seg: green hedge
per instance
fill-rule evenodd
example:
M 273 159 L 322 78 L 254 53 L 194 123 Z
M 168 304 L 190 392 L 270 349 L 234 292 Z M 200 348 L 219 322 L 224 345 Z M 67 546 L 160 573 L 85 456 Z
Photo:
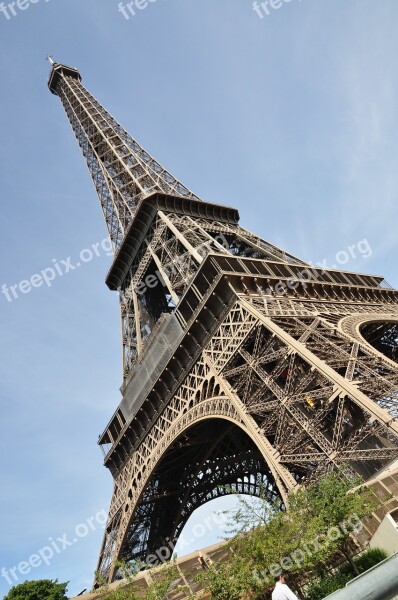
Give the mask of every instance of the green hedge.
M 315 582 L 310 584 L 307 590 L 307 596 L 308 600 L 322 600 L 326 597 L 339 589 L 343 588 L 351 580 L 356 576 L 352 571 L 351 566 L 346 562 L 336 573 L 332 575 L 326 572 Z M 363 573 L 381 562 L 387 558 L 387 553 L 383 550 L 377 548 L 375 549 L 369 549 L 354 559 L 359 572 Z

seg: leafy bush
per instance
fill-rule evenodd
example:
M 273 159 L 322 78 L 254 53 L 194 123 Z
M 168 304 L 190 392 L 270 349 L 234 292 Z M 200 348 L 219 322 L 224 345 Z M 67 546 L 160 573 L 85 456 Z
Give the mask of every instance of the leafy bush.
M 127 588 L 121 588 L 117 589 L 107 593 L 103 598 L 103 600 L 140 600 L 140 597 L 135 594 L 131 589 Z
M 246 557 L 242 557 L 236 554 L 233 559 L 214 565 L 198 576 L 197 579 L 205 588 L 212 600 L 241 600 L 250 591 L 258 585 L 254 577 L 250 564 L 247 562 Z M 260 581 L 260 587 L 264 588 L 264 583 Z M 255 598 L 255 595 L 249 596 Z
M 356 576 L 349 563 L 346 563 L 339 568 L 338 574 L 332 575 L 325 573 L 321 577 L 317 582 L 310 585 L 307 591 L 308 600 L 321 600 L 335 591 L 344 587 L 352 579 Z M 387 558 L 387 553 L 383 550 L 377 549 L 369 549 L 354 559 L 357 569 L 361 574 L 376 565 Z
M 7 596 L 4 597 L 4 600 L 67 600 L 66 593 L 67 583 L 58 583 L 57 581 L 45 580 L 39 580 L 35 581 L 27 581 L 12 588 Z
M 355 558 L 354 562 L 359 573 L 363 573 L 387 558 L 387 553 L 381 549 L 377 548 L 375 549 L 369 549 L 364 552 L 360 555 Z M 356 576 L 350 564 L 346 563 L 340 567 L 339 572 L 344 575 L 351 575 L 352 577 Z
M 139 592 L 134 591 L 133 586 L 136 574 L 129 571 L 129 565 L 118 563 L 120 569 L 124 576 L 124 580 L 128 585 L 113 590 L 109 590 L 109 586 L 106 584 L 101 588 L 104 593 L 103 600 L 163 600 L 167 598 L 167 594 L 173 590 L 176 582 L 180 577 L 174 562 L 166 564 L 152 573 L 153 577 L 153 581 L 149 585 L 145 591 Z
M 344 587 L 352 577 L 352 576 L 339 573 L 335 575 L 327 575 L 321 579 L 317 582 L 310 585 L 307 589 L 306 596 L 308 600 L 323 600 L 327 596 L 340 589 Z
M 370 549 L 361 554 L 361 555 L 354 560 L 361 574 L 386 559 L 388 555 L 384 550 L 377 548 L 373 548 L 375 549 Z

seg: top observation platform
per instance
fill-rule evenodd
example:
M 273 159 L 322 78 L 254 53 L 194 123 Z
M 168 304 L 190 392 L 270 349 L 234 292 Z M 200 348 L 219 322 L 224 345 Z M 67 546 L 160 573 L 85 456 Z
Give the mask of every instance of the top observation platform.
M 51 57 L 47 57 L 52 67 L 48 83 L 48 86 L 50 90 L 54 95 L 58 95 L 57 89 L 60 81 L 64 75 L 81 81 L 81 76 L 79 72 L 76 68 L 70 67 L 62 64 L 56 63 Z

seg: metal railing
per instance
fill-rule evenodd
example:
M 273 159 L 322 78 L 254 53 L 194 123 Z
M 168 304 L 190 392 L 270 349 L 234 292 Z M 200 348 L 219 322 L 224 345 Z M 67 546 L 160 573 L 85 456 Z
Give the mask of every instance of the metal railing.
M 380 284 L 380 288 L 381 287 L 385 289 L 395 289 L 384 279 L 383 279 Z

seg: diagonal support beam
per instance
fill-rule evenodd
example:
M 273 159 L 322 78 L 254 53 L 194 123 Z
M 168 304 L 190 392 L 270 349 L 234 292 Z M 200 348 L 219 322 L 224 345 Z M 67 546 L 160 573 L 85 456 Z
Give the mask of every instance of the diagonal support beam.
M 323 375 L 337 386 L 341 392 L 346 394 L 352 398 L 356 404 L 371 415 L 375 419 L 385 424 L 394 434 L 398 435 L 398 421 L 390 416 L 386 410 L 380 407 L 367 396 L 360 391 L 354 384 L 340 375 L 323 361 L 306 348 L 304 344 L 296 340 L 277 325 L 268 317 L 265 316 L 247 301 L 241 297 L 241 302 L 248 312 L 255 316 L 273 333 L 286 344 L 295 350 L 299 356 L 311 364 Z

